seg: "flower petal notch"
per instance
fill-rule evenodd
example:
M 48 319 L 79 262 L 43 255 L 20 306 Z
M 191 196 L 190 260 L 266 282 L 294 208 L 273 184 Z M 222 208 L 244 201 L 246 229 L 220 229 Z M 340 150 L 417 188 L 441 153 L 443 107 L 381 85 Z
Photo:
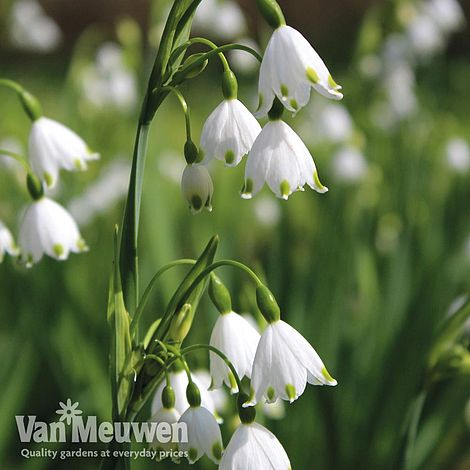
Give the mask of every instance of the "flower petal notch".
M 326 385 L 333 386 L 337 385 L 337 381 L 331 377 L 318 354 L 303 336 L 292 327 L 280 319 L 269 324 L 263 333 L 257 349 L 252 372 L 252 385 L 254 392 L 254 397 L 243 406 L 251 406 L 263 400 L 269 403 L 273 403 L 279 398 L 293 403 L 304 392 L 307 382 L 314 385 Z
M 267 123 L 254 143 L 248 158 L 245 173 L 245 184 L 242 190 L 242 198 L 249 199 L 260 191 L 265 182 L 277 197 L 286 200 L 293 192 L 301 189 L 306 184 L 319 193 L 324 193 L 329 190 L 320 182 L 314 161 L 309 151 L 298 135 L 294 132 L 290 126 L 281 120 L 275 120 Z
M 45 117 L 41 117 L 33 122 L 29 137 L 29 149 L 31 166 L 33 170 L 46 184 L 50 188 L 54 187 L 57 181 L 59 170 L 64 169 L 70 171 L 82 171 L 87 169 L 87 161 L 99 159 L 99 154 L 90 151 L 83 139 L 70 129 L 56 121 Z
M 47 197 L 43 197 L 31 203 L 31 204 L 26 210 L 20 230 L 19 235 L 19 242 L 23 260 L 28 267 L 40 261 L 45 254 L 58 260 L 66 260 L 70 252 L 77 253 L 83 252 L 89 250 L 80 234 L 77 224 L 69 213 L 60 205 Z
M 335 82 L 322 59 L 302 34 L 290 26 L 280 25 L 273 33 L 266 49 L 261 66 L 259 80 L 259 91 L 260 103 L 256 115 L 261 118 L 268 113 L 276 96 L 281 101 L 285 108 L 294 113 L 307 104 L 310 98 L 310 91 L 312 87 L 323 96 L 336 100 L 342 100 L 341 86 Z

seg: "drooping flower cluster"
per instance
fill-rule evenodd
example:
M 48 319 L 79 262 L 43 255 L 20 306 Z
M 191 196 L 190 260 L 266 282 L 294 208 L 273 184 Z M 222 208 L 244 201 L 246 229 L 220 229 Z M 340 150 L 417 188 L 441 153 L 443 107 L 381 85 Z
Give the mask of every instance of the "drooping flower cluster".
M 238 85 L 235 76 L 224 60 L 225 71 L 222 84 L 224 99 L 208 117 L 203 127 L 200 143 L 200 154 L 196 166 L 208 165 L 213 160 L 223 160 L 227 166 L 237 166 L 247 154 L 245 181 L 241 195 L 245 199 L 251 199 L 266 183 L 277 197 L 287 200 L 291 194 L 307 185 L 319 193 L 325 193 L 328 189 L 321 183 L 311 154 L 300 138 L 291 127 L 281 119 L 284 109 L 295 114 L 308 103 L 312 88 L 325 97 L 335 100 L 342 99 L 341 87 L 334 80 L 324 62 L 302 34 L 286 24 L 282 13 L 275 2 L 260 2 L 262 12 L 274 30 L 261 62 L 259 78 L 259 107 L 256 115 L 259 119 L 268 116 L 269 122 L 262 128 L 251 113 L 237 98 Z M 199 190 L 198 201 L 207 193 L 207 176 L 205 172 L 196 180 L 191 181 L 191 197 Z M 184 177 L 182 181 L 183 192 L 194 212 L 201 210 L 203 205 L 194 206 L 188 196 L 188 182 Z
M 27 170 L 27 188 L 33 201 L 24 212 L 19 232 L 19 249 L 15 248 L 10 234 L 4 228 L 0 245 L 1 256 L 5 251 L 12 255 L 20 255 L 21 259 L 29 267 L 41 260 L 44 254 L 59 260 L 66 260 L 70 252 L 79 253 L 88 249 L 73 218 L 66 209 L 46 195 L 45 191 L 56 186 L 60 169 L 71 171 L 86 170 L 88 161 L 98 159 L 99 155 L 89 150 L 85 142 L 73 131 L 56 121 L 42 116 L 41 109 L 36 99 L 18 85 L 12 85 L 32 122 L 29 138 L 29 163 L 19 155 L 4 150 L 3 153 L 21 161 Z
M 257 306 L 268 323 L 262 335 L 247 319 L 233 311 L 230 294 L 219 278 L 211 273 L 208 291 L 211 299 L 220 314 L 213 328 L 209 345 L 199 345 L 209 350 L 211 383 L 210 390 L 206 390 L 195 376 L 191 374 L 183 356 L 185 349 L 176 351 L 185 366 L 166 374 L 166 379 L 156 390 L 152 404 L 152 422 L 184 423 L 187 430 L 187 441 L 180 441 L 176 438 L 170 443 L 162 444 L 157 441 L 152 444 L 153 448 L 163 450 L 178 450 L 184 452 L 190 464 L 205 455 L 222 469 L 230 470 L 263 469 L 290 470 L 290 461 L 282 445 L 269 430 L 255 422 L 255 405 L 264 402 L 272 405 L 278 398 L 291 403 L 302 395 L 307 384 L 336 386 L 337 382 L 331 377 L 318 354 L 303 336 L 280 318 L 279 306 L 270 291 L 261 283 L 257 288 Z M 238 393 L 237 403 L 240 422 L 224 452 L 219 425 L 221 420 L 211 395 L 223 388 L 224 383 L 232 393 Z M 251 396 L 244 394 L 242 382 L 244 378 L 250 381 Z M 161 453 L 160 456 L 172 456 L 172 453 Z M 188 349 L 198 349 L 197 345 Z

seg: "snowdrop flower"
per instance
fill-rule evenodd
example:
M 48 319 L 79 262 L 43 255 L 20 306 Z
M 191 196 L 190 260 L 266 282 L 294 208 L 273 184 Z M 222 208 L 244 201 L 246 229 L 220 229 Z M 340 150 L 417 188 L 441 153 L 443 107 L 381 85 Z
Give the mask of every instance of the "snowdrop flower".
M 470 149 L 468 143 L 464 139 L 460 138 L 451 138 L 447 143 L 446 148 L 446 152 L 447 162 L 450 168 L 454 170 L 459 173 L 464 173 L 470 169 Z
M 12 256 L 16 256 L 20 253 L 15 243 L 12 235 L 9 229 L 4 225 L 2 221 L 0 221 L 0 263 L 3 261 L 5 253 L 7 253 Z
M 214 158 L 220 160 L 225 161 L 226 165 L 233 167 L 239 164 L 244 155 L 248 153 L 261 130 L 259 123 L 246 107 L 237 98 L 223 100 L 210 115 L 204 124 L 201 136 L 201 142 L 200 146 L 204 155 L 204 159 L 203 163 L 207 163 Z
M 240 379 L 245 376 L 250 378 L 252 368 L 257 346 L 261 335 L 240 315 L 232 311 L 219 316 L 213 329 L 210 340 L 210 344 L 225 354 L 232 363 Z M 212 352 L 210 354 L 210 371 L 212 378 L 212 388 L 220 388 L 224 382 L 230 389 L 232 393 L 238 392 L 238 387 L 233 376 L 224 361 L 216 354 Z
M 60 205 L 54 201 L 46 197 L 42 197 L 34 201 L 26 210 L 20 230 L 19 235 L 19 242 L 22 254 L 26 261 L 28 267 L 41 260 L 44 254 L 59 260 L 63 260 L 67 259 L 70 252 L 78 253 L 87 251 L 87 247 L 74 220 L 68 212 Z
M 260 105 L 257 113 L 258 117 L 265 116 L 271 107 L 276 96 L 289 111 L 296 112 L 309 102 L 311 87 L 327 98 L 338 100 L 342 99 L 341 87 L 333 79 L 322 59 L 304 37 L 295 29 L 284 24 L 275 29 L 266 49 L 260 69 L 259 84 L 259 93 Z
M 10 38 L 15 46 L 25 50 L 41 52 L 48 52 L 54 50 L 60 43 L 62 38 L 62 34 L 60 29 L 53 19 L 47 16 L 39 2 L 35 0 L 18 0 L 12 3 L 11 19 Z
M 304 392 L 307 382 L 314 385 L 328 385 L 333 386 L 337 384 L 336 380 L 331 377 L 319 356 L 314 349 L 302 335 L 282 320 L 276 320 L 268 324 L 261 337 L 255 356 L 252 374 L 252 385 L 254 392 L 254 396 L 245 406 L 251 406 L 261 401 L 263 397 L 270 403 L 275 402 L 279 397 L 292 403 Z
M 292 192 L 302 189 L 305 184 L 320 193 L 325 193 L 328 189 L 320 182 L 314 161 L 309 151 L 298 135 L 294 132 L 290 126 L 281 120 L 274 120 L 267 123 L 255 141 L 248 157 L 245 173 L 245 184 L 241 194 L 244 199 L 249 199 L 258 192 L 266 182 L 277 197 L 287 200 Z
M 368 168 L 367 163 L 362 153 L 357 148 L 350 146 L 345 146 L 336 153 L 333 158 L 333 172 L 338 180 L 348 183 L 353 183 L 360 182 L 366 175 Z
M 251 469 L 274 470 L 291 470 L 291 465 L 289 459 L 283 447 L 274 434 L 264 427 L 256 422 L 250 423 L 242 423 L 235 431 L 225 451 L 219 466 L 219 470 L 244 470 Z
M 212 208 L 211 204 L 213 192 L 213 183 L 209 173 L 205 166 L 197 164 L 188 164 L 184 169 L 181 181 L 182 192 L 189 204 L 190 209 L 193 214 L 199 213 L 204 208 L 211 212 Z
M 59 169 L 62 168 L 70 171 L 77 170 L 85 170 L 87 167 L 87 161 L 99 159 L 99 155 L 90 151 L 83 139 L 71 130 L 58 122 L 45 117 L 41 117 L 35 121 L 32 126 L 29 138 L 29 146 L 30 160 L 33 171 L 42 179 L 45 181 L 48 187 L 53 187 L 57 181 Z
M 423 8 L 426 13 L 439 27 L 444 33 L 448 34 L 458 30 L 462 26 L 465 21 L 464 13 L 461 4 L 456 0 L 428 0 L 423 4 Z
M 185 423 L 187 427 L 187 442 L 181 442 L 179 445 L 180 450 L 184 452 L 188 452 L 187 456 L 189 463 L 193 464 L 205 454 L 215 463 L 218 464 L 222 456 L 223 447 L 220 429 L 215 418 L 211 412 L 201 405 L 201 399 L 199 389 L 194 383 L 189 383 L 186 394 L 190 406 L 181 416 L 179 423 Z
M 172 434 L 174 429 L 172 425 L 178 422 L 181 415 L 174 407 L 175 403 L 175 395 L 171 386 L 165 386 L 162 393 L 164 406 L 154 413 L 150 420 L 151 423 L 166 423 L 170 425 L 171 429 L 170 433 Z M 168 451 L 175 450 L 178 448 L 176 436 L 171 435 L 169 442 L 162 442 L 156 439 L 156 435 L 150 446 L 152 449 L 160 451 Z M 158 456 L 156 460 L 159 460 Z
M 189 406 L 186 396 L 186 389 L 188 385 L 188 379 L 186 374 L 184 371 L 170 372 L 170 381 L 175 394 L 175 403 L 174 407 L 179 414 L 181 415 Z M 200 380 L 195 376 L 193 376 L 193 382 L 199 387 L 201 395 L 202 405 L 212 413 L 215 414 L 215 409 L 213 400 L 211 397 L 211 392 L 207 392 L 207 387 L 204 387 Z M 163 407 L 162 396 L 164 388 L 166 384 L 163 381 L 156 390 L 152 403 L 151 410 L 152 415 L 154 415 Z

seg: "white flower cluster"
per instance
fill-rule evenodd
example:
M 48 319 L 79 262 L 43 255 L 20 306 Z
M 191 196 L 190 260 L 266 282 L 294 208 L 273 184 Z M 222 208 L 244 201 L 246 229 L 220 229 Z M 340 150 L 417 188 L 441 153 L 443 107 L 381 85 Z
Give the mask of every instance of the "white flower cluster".
M 210 282 L 209 293 L 220 314 L 213 328 L 208 348 L 210 352 L 210 390 L 206 389 L 196 377 L 192 378 L 193 385 L 188 381 L 189 371 L 170 372 L 166 383 L 161 384 L 157 390 L 152 405 L 152 421 L 159 422 L 170 419 L 172 423 L 178 421 L 187 423 L 189 443 L 179 444 L 179 450 L 188 451 L 188 461 L 193 463 L 205 454 L 223 469 L 261 469 L 286 470 L 290 468 L 289 459 L 283 447 L 271 432 L 255 422 L 255 407 L 258 403 L 273 404 L 279 399 L 292 403 L 304 393 L 307 384 L 336 386 L 337 382 L 331 377 L 317 352 L 301 334 L 280 318 L 279 308 L 271 293 L 263 286 L 258 286 L 257 293 L 258 307 L 269 323 L 261 335 L 250 321 L 232 310 L 230 293 L 215 275 Z M 241 422 L 224 452 L 218 423 L 220 419 L 212 395 L 221 391 L 224 383 L 232 394 L 238 393 L 238 408 Z M 251 396 L 245 395 L 239 386 L 244 378 L 251 381 Z M 198 399 L 195 404 L 188 390 L 195 385 L 198 390 Z M 168 391 L 169 382 L 175 399 L 168 405 L 165 395 Z M 155 446 L 166 450 L 170 449 L 156 442 Z
M 236 82 L 231 93 L 224 93 L 225 98 L 208 117 L 203 127 L 200 143 L 201 162 L 190 166 L 191 179 L 185 172 L 182 182 L 183 192 L 193 211 L 198 212 L 205 207 L 210 209 L 210 201 L 213 190 L 207 170 L 194 170 L 203 167 L 214 160 L 224 161 L 226 166 L 233 167 L 238 165 L 246 154 L 245 182 L 241 196 L 245 199 L 251 199 L 266 183 L 276 196 L 285 200 L 295 191 L 302 190 L 306 184 L 319 193 L 324 193 L 328 190 L 320 181 L 314 161 L 308 149 L 292 128 L 281 119 L 284 108 L 295 114 L 308 103 L 312 87 L 325 97 L 335 100 L 342 99 L 341 88 L 333 79 L 322 59 L 304 37 L 292 27 L 282 24 L 274 30 L 267 46 L 261 65 L 259 77 L 259 108 L 255 115 L 259 118 L 268 116 L 269 122 L 262 128 L 252 114 L 237 98 Z
M 51 119 L 44 117 L 40 117 L 33 121 L 29 137 L 29 164 L 33 173 L 28 175 L 28 189 L 34 201 L 25 210 L 19 232 L 19 250 L 15 245 L 7 228 L 1 225 L 0 260 L 5 252 L 14 255 L 20 255 L 22 260 L 29 267 L 41 260 L 44 254 L 59 260 L 66 260 L 70 252 L 79 253 L 88 249 L 72 216 L 59 204 L 44 194 L 44 189 L 56 187 L 60 168 L 71 171 L 87 169 L 87 161 L 98 159 L 99 155 L 89 150 L 83 139 L 70 129 Z

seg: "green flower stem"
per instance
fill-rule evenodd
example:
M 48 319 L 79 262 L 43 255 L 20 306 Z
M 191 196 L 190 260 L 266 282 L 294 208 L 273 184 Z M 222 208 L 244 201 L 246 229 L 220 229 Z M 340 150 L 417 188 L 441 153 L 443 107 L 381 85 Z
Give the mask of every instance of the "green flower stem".
M 36 120 L 42 116 L 42 109 L 40 104 L 36 97 L 34 96 L 18 83 L 10 79 L 0 78 L 0 85 L 15 91 L 22 105 L 24 110 L 32 121 Z
M 162 91 L 171 91 L 177 98 L 180 104 L 185 116 L 185 120 L 186 134 L 187 140 L 191 141 L 191 132 L 190 115 L 190 111 L 186 101 L 183 95 L 180 90 L 175 87 L 171 86 L 166 86 L 159 89 Z
M 223 266 L 231 266 L 240 269 L 250 276 L 255 283 L 257 287 L 263 285 L 263 284 L 257 275 L 248 267 L 242 263 L 234 260 L 227 259 L 218 261 L 210 265 L 201 272 L 190 285 L 183 296 L 179 303 L 179 306 L 185 305 L 184 304 L 191 294 L 204 279 L 213 271 Z M 168 333 L 169 327 L 172 317 L 164 317 L 160 326 L 165 329 L 161 337 L 165 339 Z M 178 305 L 175 310 L 175 312 L 179 311 Z
M 146 354 L 144 361 L 148 360 L 152 360 L 156 362 L 162 366 L 164 370 L 166 382 L 169 387 L 171 385 L 169 375 L 168 369 L 164 360 L 154 354 Z
M 218 349 L 213 346 L 205 344 L 197 344 L 184 348 L 181 352 L 181 354 L 185 355 L 195 351 L 203 349 L 208 350 L 218 355 L 225 363 L 229 368 L 234 377 L 238 387 L 239 393 L 243 392 L 242 391 L 242 386 L 241 381 L 234 366 L 225 354 Z
M 166 344 L 166 346 L 169 351 L 180 359 L 187 376 L 189 384 L 193 382 L 190 370 L 188 365 L 181 351 L 176 347 L 169 344 Z
M 3 86 L 9 88 L 19 94 L 25 91 L 23 87 L 18 83 L 12 80 L 3 78 L 0 78 L 0 86 Z
M 262 61 L 262 56 L 258 52 L 251 48 L 241 44 L 233 43 L 217 47 L 211 50 L 206 53 L 200 55 L 195 61 L 188 65 L 182 66 L 178 73 L 179 76 L 184 76 L 185 72 L 190 68 L 194 68 L 201 64 L 215 55 L 228 51 L 233 50 L 241 50 L 247 52 L 251 54 L 260 62 Z M 190 40 L 179 48 L 175 50 L 174 54 L 177 56 L 190 46 Z M 174 85 L 179 83 L 173 83 Z
M 209 46 L 212 50 L 217 49 L 218 46 L 213 42 L 208 39 L 201 37 L 194 37 L 196 38 L 192 38 L 188 41 L 189 45 L 188 47 L 194 44 L 203 44 Z M 229 71 L 231 70 L 228 62 L 224 54 L 222 52 L 218 54 L 218 56 L 221 61 L 225 71 Z
M 31 169 L 28 163 L 24 157 L 16 153 L 4 149 L 0 149 L 0 155 L 6 156 L 11 158 L 20 163 L 26 172 L 30 173 Z
M 140 318 L 148 302 L 150 295 L 154 288 L 161 275 L 170 269 L 177 266 L 186 265 L 194 265 L 196 261 L 192 259 L 180 259 L 167 264 L 160 268 L 153 277 L 150 281 L 145 291 L 144 292 L 136 310 L 135 314 L 131 321 L 130 332 L 131 330 L 131 336 L 133 337 L 137 329 Z

